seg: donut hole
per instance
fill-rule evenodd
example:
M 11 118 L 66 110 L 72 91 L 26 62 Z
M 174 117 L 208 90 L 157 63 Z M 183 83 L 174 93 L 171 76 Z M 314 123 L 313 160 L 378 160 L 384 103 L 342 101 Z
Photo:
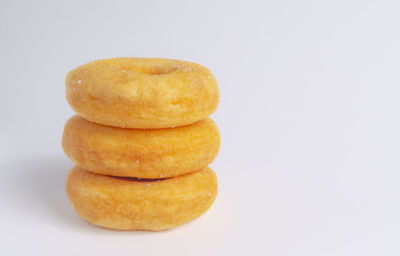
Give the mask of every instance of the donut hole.
M 123 63 L 121 63 L 119 67 L 121 69 L 127 71 L 132 71 L 144 74 L 151 75 L 163 75 L 171 73 L 177 70 L 178 68 L 177 66 L 171 65 L 164 65 L 160 64 L 150 65 L 123 65 Z
M 121 70 L 126 71 L 131 71 L 144 74 L 151 75 L 163 75 L 171 73 L 177 70 L 178 70 L 178 65 L 177 65 L 173 63 L 165 63 L 165 64 L 146 61 L 139 62 L 135 63 L 123 59 L 118 61 L 114 60 L 106 60 L 106 63 L 111 66 L 114 66 Z
M 144 74 L 153 75 L 163 75 L 171 73 L 177 70 L 178 68 L 175 66 L 157 65 L 153 65 L 153 66 L 145 68 L 143 68 L 139 71 L 137 71 Z

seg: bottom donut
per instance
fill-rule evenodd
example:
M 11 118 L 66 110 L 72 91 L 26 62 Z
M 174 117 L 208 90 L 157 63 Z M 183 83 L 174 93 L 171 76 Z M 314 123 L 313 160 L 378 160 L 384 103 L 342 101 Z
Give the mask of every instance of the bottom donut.
M 196 172 L 177 177 L 160 180 L 140 180 L 132 178 L 123 178 L 107 176 L 90 172 L 75 166 L 69 173 L 66 184 L 66 188 L 69 199 L 78 214 L 87 221 L 95 225 L 111 229 L 122 230 L 163 230 L 172 228 L 193 220 L 207 211 L 214 201 L 217 195 L 217 179 L 213 170 L 208 167 Z

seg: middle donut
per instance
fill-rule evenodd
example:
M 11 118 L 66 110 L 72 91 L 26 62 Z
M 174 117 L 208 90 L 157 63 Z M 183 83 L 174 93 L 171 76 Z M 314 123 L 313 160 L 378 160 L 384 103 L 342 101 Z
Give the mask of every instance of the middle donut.
M 90 122 L 75 115 L 67 121 L 64 130 L 62 144 L 65 153 L 77 166 L 97 173 L 114 176 L 146 178 L 151 179 L 173 177 L 200 170 L 212 162 L 218 153 L 220 142 L 219 130 L 213 121 L 209 118 L 190 125 L 174 128 L 142 130 L 121 128 L 105 126 Z

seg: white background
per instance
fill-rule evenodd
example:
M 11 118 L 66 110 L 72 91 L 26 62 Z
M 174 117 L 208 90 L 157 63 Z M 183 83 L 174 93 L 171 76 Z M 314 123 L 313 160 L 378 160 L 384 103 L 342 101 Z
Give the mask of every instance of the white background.
M 301 255 L 309 256 L 318 255 L 400 255 L 400 157 L 400 2 L 382 0 L 224 1 L 8 1 L 0 0 L 0 255 L 7 255 Z M 213 116 L 221 131 L 222 145 L 218 159 L 211 165 L 219 177 L 219 196 L 210 210 L 196 221 L 166 232 L 119 232 L 94 227 L 78 217 L 70 206 L 65 191 L 65 178 L 72 164 L 64 155 L 61 148 L 61 137 L 64 123 L 73 113 L 65 100 L 64 77 L 74 67 L 92 60 L 118 56 L 161 57 L 187 60 L 204 64 L 216 75 L 220 87 L 221 99 L 219 108 Z

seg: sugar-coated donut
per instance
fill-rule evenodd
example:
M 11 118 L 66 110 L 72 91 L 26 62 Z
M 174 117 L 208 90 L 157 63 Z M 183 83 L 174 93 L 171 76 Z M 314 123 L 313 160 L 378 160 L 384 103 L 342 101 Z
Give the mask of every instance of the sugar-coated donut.
M 220 144 L 220 138 L 218 128 L 212 120 L 208 118 L 190 125 L 175 128 L 163 129 L 127 129 L 100 125 L 86 120 L 78 116 L 74 116 L 68 120 L 65 126 L 62 142 L 63 149 L 67 156 L 78 166 L 97 173 L 114 176 L 149 178 L 162 178 L 178 176 L 204 168 L 214 160 L 218 152 Z
M 95 225 L 116 230 L 160 230 L 169 229 L 185 223 L 198 217 L 210 208 L 217 195 L 217 180 L 214 172 L 208 167 L 193 173 L 173 178 L 153 181 L 140 181 L 101 175 L 86 171 L 78 167 L 74 167 L 69 174 L 66 183 L 66 188 L 69 199 L 79 216 Z
M 86 119 L 101 124 L 125 128 L 165 128 L 186 125 L 204 119 L 216 110 L 219 100 L 219 93 L 216 80 L 208 69 L 198 64 L 178 60 L 151 58 L 113 58 L 91 62 L 81 66 L 69 72 L 66 78 L 66 94 L 68 102 L 76 113 Z

